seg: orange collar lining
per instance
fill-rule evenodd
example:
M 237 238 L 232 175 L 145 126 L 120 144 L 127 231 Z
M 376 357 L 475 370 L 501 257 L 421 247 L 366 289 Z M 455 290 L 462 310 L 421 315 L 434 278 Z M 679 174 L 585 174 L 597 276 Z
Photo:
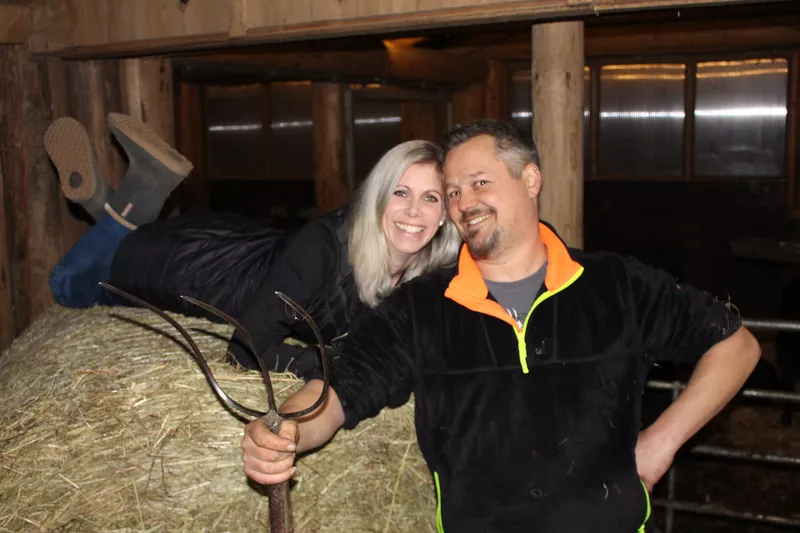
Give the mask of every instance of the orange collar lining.
M 548 227 L 540 221 L 539 228 L 541 237 L 547 249 L 548 262 L 545 283 L 546 288 L 552 292 L 556 290 L 568 282 L 582 266 L 571 258 L 565 245 L 555 233 Z M 451 281 L 445 293 L 446 296 L 459 301 L 458 295 L 463 295 L 472 300 L 487 300 L 488 290 L 477 264 L 471 256 L 465 243 L 460 251 L 458 273 Z

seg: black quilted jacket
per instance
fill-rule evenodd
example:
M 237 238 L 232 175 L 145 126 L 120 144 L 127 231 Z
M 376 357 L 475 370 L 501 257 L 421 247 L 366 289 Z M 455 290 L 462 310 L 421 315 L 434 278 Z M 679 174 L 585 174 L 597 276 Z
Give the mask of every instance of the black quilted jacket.
M 230 214 L 207 213 L 157 221 L 143 226 L 126 237 L 115 255 L 112 266 L 111 283 L 162 309 L 217 320 L 202 310 L 180 299 L 179 295 L 188 295 L 207 302 L 239 320 L 252 336 L 259 354 L 276 370 L 284 370 L 287 361 L 278 357 L 280 351 L 294 353 L 282 341 L 288 336 L 308 342 L 315 342 L 311 329 L 303 322 L 298 321 L 274 293 L 280 290 L 305 308 L 320 327 L 327 342 L 343 334 L 362 305 L 358 299 L 347 251 L 347 210 L 336 210 L 310 222 L 298 230 L 289 233 L 271 227 L 264 222 Z M 229 348 L 237 360 L 250 367 L 255 364 L 237 334 Z

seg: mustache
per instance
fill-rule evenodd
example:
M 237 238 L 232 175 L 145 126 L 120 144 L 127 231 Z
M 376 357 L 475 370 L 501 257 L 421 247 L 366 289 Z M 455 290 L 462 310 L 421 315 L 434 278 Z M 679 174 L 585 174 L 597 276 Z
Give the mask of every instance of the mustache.
M 487 215 L 491 215 L 495 214 L 495 210 L 492 208 L 475 208 L 461 214 L 460 221 L 462 224 L 466 224 L 468 220 L 481 216 Z

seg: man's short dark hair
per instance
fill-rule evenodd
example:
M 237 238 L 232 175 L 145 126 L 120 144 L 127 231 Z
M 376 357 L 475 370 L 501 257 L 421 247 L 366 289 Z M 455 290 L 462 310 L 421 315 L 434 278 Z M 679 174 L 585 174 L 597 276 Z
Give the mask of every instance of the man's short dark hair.
M 442 143 L 445 159 L 449 151 L 470 140 L 482 135 L 487 135 L 493 137 L 497 158 L 505 162 L 511 175 L 516 178 L 521 177 L 523 169 L 529 164 L 533 163 L 540 168 L 540 159 L 537 147 L 530 136 L 524 135 L 513 123 L 491 119 L 480 119 L 470 123 L 459 126 L 444 136 Z

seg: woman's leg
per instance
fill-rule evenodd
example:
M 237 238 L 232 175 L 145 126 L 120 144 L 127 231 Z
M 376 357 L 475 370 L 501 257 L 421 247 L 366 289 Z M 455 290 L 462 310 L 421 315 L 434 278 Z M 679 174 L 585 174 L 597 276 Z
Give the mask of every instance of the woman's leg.
M 95 305 L 113 305 L 117 300 L 106 290 L 97 284 L 102 281 L 109 282 L 110 276 L 111 262 L 121 242 L 132 230 L 120 224 L 109 215 L 100 218 L 98 223 L 90 228 L 53 269 L 49 281 L 51 291 L 56 302 L 66 307 L 83 308 Z

